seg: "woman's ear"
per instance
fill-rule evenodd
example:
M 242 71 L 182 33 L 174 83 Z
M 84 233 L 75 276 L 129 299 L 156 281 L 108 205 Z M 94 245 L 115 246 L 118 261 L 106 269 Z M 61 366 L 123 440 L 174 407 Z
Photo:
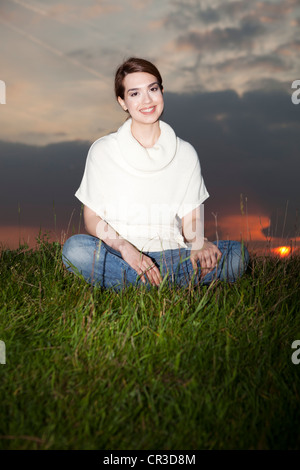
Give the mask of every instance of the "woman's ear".
M 120 105 L 123 109 L 125 111 L 127 111 L 127 108 L 123 99 L 119 96 L 118 99 L 118 101 Z

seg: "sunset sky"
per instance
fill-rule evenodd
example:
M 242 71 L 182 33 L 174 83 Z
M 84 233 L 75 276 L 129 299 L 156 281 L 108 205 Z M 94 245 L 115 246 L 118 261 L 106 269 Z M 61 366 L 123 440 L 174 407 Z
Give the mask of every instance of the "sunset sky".
M 74 0 L 60 2 L 53 0 L 0 0 L 0 79 L 6 83 L 6 104 L 0 104 L 0 241 L 13 248 L 20 237 L 32 244 L 40 228 L 58 232 L 84 232 L 80 218 L 80 202 L 73 196 L 80 184 L 89 145 L 98 138 L 119 128 L 126 116 L 115 100 L 113 86 L 114 73 L 119 64 L 130 56 L 142 57 L 154 62 L 162 74 L 165 93 L 165 110 L 162 119 L 172 125 L 177 135 L 193 144 L 198 153 L 204 178 L 210 197 L 205 204 L 206 235 L 211 239 L 222 238 L 241 239 L 263 244 L 270 236 L 274 245 L 299 238 L 300 106 L 292 103 L 292 82 L 300 78 L 300 6 L 297 0 L 242 1 L 210 0 L 114 0 L 110 1 Z

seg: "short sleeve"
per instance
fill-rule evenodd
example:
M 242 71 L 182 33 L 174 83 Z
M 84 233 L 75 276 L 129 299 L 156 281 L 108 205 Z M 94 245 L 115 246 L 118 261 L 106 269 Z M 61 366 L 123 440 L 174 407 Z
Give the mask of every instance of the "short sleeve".
M 201 169 L 199 159 L 197 155 L 195 167 L 193 169 L 187 185 L 186 191 L 183 199 L 180 205 L 178 212 L 178 217 L 182 218 L 204 202 L 209 196 L 209 194 L 207 190 L 201 173 Z
M 103 201 L 101 178 L 102 174 L 100 166 L 100 159 L 98 154 L 96 145 L 97 141 L 90 147 L 88 154 L 86 162 L 83 177 L 80 186 L 75 194 L 75 195 L 81 202 L 92 210 L 101 217 L 103 217 L 105 212 Z

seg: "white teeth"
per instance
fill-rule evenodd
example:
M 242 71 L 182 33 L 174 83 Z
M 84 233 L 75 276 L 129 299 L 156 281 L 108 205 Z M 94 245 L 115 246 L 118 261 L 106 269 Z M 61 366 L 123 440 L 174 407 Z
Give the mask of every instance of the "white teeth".
M 144 113 L 148 113 L 153 111 L 154 107 L 151 108 L 147 109 L 140 110 Z

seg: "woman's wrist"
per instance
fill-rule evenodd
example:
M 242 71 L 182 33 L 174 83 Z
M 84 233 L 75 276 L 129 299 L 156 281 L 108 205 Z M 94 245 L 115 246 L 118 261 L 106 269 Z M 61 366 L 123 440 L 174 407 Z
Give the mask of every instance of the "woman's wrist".
M 130 245 L 132 245 L 126 239 L 122 238 L 121 237 L 118 241 L 117 239 L 117 247 L 116 249 L 121 252 L 122 257 L 124 252 L 128 247 Z
M 191 251 L 198 251 L 202 250 L 206 242 L 208 241 L 207 238 L 203 237 L 203 238 L 197 240 L 191 243 Z
M 96 228 L 96 233 L 97 237 L 103 241 L 112 248 L 116 250 L 121 252 L 121 251 L 125 245 L 129 242 L 119 235 L 106 221 L 102 220 L 100 220 L 97 225 Z

